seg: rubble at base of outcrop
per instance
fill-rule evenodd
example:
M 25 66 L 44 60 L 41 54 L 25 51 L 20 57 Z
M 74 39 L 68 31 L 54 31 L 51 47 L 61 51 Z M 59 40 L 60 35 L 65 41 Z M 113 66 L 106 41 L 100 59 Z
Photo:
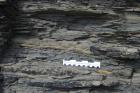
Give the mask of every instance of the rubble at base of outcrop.
M 94 0 L 21 0 L 17 1 L 7 0 L 8 1 L 0 0 L 0 51 L 1 55 L 0 66 L 1 73 L 0 74 L 0 93 L 104 93 L 140 93 L 140 26 L 140 17 L 137 6 L 139 6 L 139 2 L 133 2 L 133 4 L 131 0 Z M 97 61 L 101 62 L 101 68 L 98 69 L 94 68 L 63 66 L 62 61 L 64 58 L 67 59 Z M 8 9 L 4 8 L 8 5 Z M 131 11 L 132 8 L 135 11 Z M 131 7 L 134 5 L 135 7 Z

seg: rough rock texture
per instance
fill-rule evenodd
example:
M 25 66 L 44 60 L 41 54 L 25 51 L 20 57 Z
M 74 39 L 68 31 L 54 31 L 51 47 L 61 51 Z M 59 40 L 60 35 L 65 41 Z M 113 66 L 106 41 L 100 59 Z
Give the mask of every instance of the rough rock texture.
M 0 78 L 0 85 L 1 89 L 0 93 L 104 93 L 140 93 L 140 27 L 140 17 L 139 0 L 70 0 L 24 0 L 14 1 L 10 0 L 4 1 L 5 0 L 0 0 L 0 43 L 2 54 L 0 62 L 0 67 L 1 71 Z M 65 59 L 88 60 L 92 61 L 96 60 L 101 62 L 101 69 L 80 67 L 63 66 L 62 61 L 65 57 Z

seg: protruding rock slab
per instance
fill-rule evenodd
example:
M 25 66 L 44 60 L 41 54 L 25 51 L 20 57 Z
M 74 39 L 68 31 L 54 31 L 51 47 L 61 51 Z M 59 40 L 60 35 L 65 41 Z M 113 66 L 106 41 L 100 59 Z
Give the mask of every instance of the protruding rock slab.
M 91 52 L 92 50 L 93 54 L 98 55 L 102 55 L 102 54 L 106 56 L 118 59 L 139 59 L 140 57 L 140 51 L 139 47 L 134 47 L 124 46 L 117 44 L 111 44 L 107 43 L 109 44 L 104 43 L 102 44 L 93 45 L 91 48 Z

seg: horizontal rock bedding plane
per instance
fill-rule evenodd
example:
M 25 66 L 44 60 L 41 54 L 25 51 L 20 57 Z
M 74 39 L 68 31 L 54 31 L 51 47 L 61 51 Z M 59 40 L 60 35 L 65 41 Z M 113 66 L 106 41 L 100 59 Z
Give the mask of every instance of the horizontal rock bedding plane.
M 140 24 L 140 14 L 139 10 L 140 2 L 139 0 L 0 0 L 0 93 L 140 93 Z M 93 62 L 98 61 L 98 64 L 93 64 L 89 64 L 89 62 Z M 85 66 L 83 68 L 77 65 Z M 93 67 L 86 67 L 86 66 L 95 66 Z M 66 65 L 73 65 L 71 66 L 64 66 Z M 98 65 L 99 68 L 95 68 Z

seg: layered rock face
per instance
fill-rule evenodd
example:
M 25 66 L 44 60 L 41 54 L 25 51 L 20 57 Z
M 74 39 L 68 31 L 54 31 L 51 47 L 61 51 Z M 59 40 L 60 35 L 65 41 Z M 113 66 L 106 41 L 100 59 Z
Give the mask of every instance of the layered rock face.
M 20 0 L 15 2 L 12 1 L 4 2 L 12 5 L 11 6 L 16 12 L 5 12 L 8 10 L 6 8 L 4 11 L 0 10 L 1 14 L 0 20 L 4 20 L 0 24 L 1 28 L 0 33 L 8 31 L 8 25 L 4 29 L 6 22 L 4 22 L 8 19 L 7 23 L 10 23 L 10 30 L 14 35 L 8 39 L 7 35 L 1 40 L 5 39 L 9 42 L 7 47 L 3 47 L 7 50 L 1 53 L 4 54 L 1 60 L 0 66 L 1 68 L 1 76 L 2 86 L 1 93 L 104 93 L 139 93 L 140 91 L 140 47 L 140 24 L 139 5 L 138 1 L 124 0 Z M 79 67 L 63 66 L 61 61 L 65 58 L 66 59 L 97 61 L 101 62 L 101 68 L 98 69 L 94 68 Z M 7 17 L 11 14 L 15 14 L 13 16 Z M 2 14 L 6 13 L 6 15 Z M 138 7 L 131 7 L 136 6 Z
M 5 0 L 0 0 L 0 64 L 2 62 L 3 56 L 3 55 L 6 51 L 6 49 L 9 43 L 12 33 L 11 29 L 10 28 L 11 21 L 10 20 L 7 15 L 8 11 L 5 10 L 5 9 L 7 5 Z M 0 73 L 1 71 L 0 76 L 0 92 L 3 92 L 3 88 L 4 80 L 3 82 L 4 77 L 3 77 L 2 73 L 1 69 L 2 70 L 0 66 Z

